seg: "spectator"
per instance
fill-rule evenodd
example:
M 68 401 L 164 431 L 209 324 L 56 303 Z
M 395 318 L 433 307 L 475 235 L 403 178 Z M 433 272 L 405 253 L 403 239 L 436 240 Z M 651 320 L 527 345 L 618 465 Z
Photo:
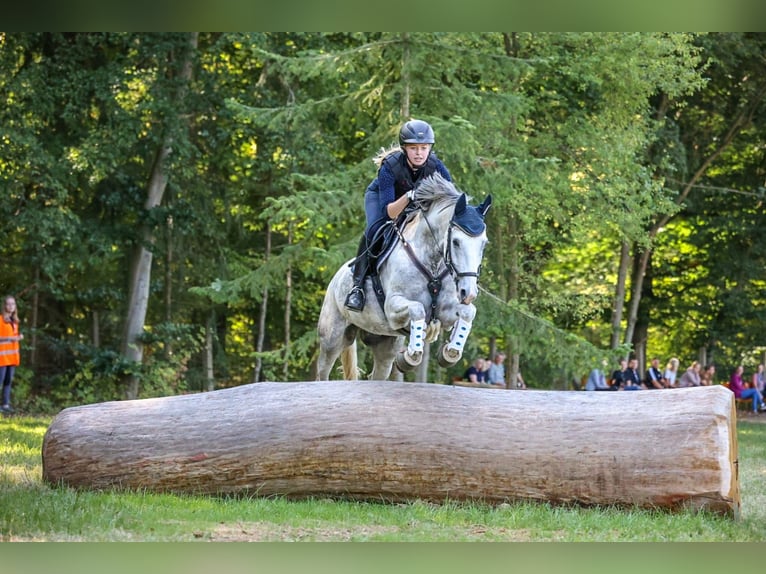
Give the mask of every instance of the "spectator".
M 709 386 L 715 384 L 714 379 L 716 368 L 714 364 L 707 364 L 704 368 L 700 376 L 700 384 L 704 386 Z
M 667 381 L 659 366 L 659 358 L 652 358 L 651 365 L 646 374 L 645 383 L 647 389 L 663 389 L 668 386 Z
M 614 390 L 619 390 L 622 388 L 624 381 L 624 373 L 627 368 L 628 363 L 626 359 L 619 359 L 619 367 L 613 371 L 611 378 L 611 385 Z
M 497 353 L 489 368 L 487 381 L 489 384 L 505 386 L 505 368 L 504 363 L 506 356 L 504 353 Z
M 693 362 L 684 373 L 679 380 L 678 387 L 685 387 L 700 386 L 701 383 L 700 372 L 701 367 L 699 361 L 693 361 Z
M 492 364 L 492 361 L 488 356 L 484 358 L 483 375 L 484 382 L 489 382 L 489 370 Z
M 673 356 L 668 362 L 665 368 L 664 377 L 668 383 L 668 387 L 672 388 L 677 386 L 677 372 L 679 364 L 679 360 Z
M 757 371 L 753 373 L 751 387 L 757 389 L 763 396 L 764 392 L 764 384 L 766 377 L 764 374 L 764 364 L 758 364 Z
M 594 368 L 590 373 L 585 386 L 586 391 L 618 390 L 618 386 L 609 386 L 606 381 L 605 376 L 602 370 L 598 368 Z
M 765 410 L 764 407 L 762 394 L 755 388 L 746 388 L 743 383 L 742 374 L 744 370 L 742 365 L 739 365 L 732 374 L 729 381 L 729 388 L 734 394 L 736 398 L 752 398 L 753 413 L 757 414 L 760 411 Z
M 634 358 L 629 360 L 627 369 L 623 373 L 623 390 L 639 390 L 647 388 L 641 383 L 641 378 L 638 372 L 638 360 Z
M 474 362 L 466 371 L 463 378 L 468 381 L 474 383 L 481 383 L 486 382 L 485 375 L 486 377 L 486 372 L 484 369 L 484 358 L 478 357 Z

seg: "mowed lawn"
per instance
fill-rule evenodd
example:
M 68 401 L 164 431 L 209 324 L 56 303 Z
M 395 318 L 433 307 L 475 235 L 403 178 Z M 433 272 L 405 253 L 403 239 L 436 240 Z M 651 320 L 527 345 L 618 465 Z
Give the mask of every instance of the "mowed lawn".
M 738 520 L 704 512 L 628 509 L 561 506 L 537 502 L 513 502 L 495 506 L 471 503 L 398 503 L 341 501 L 325 499 L 289 500 L 281 498 L 186 496 L 140 492 L 92 492 L 52 486 L 42 482 L 41 445 L 51 419 L 17 416 L 0 419 L 0 541 L 590 541 L 766 541 L 766 426 L 763 422 L 754 416 L 738 421 L 739 462 L 742 511 Z

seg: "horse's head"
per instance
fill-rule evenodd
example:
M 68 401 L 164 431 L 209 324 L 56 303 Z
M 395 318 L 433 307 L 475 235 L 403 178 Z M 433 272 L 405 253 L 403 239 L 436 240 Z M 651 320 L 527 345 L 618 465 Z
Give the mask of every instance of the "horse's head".
M 444 249 L 444 258 L 448 268 L 456 283 L 458 299 L 465 304 L 471 303 L 478 296 L 478 278 L 480 274 L 484 249 L 488 241 L 486 231 L 485 217 L 492 203 L 491 195 L 487 196 L 483 203 L 476 207 L 468 205 L 465 194 L 461 194 L 456 203 L 454 212 L 450 222 Z

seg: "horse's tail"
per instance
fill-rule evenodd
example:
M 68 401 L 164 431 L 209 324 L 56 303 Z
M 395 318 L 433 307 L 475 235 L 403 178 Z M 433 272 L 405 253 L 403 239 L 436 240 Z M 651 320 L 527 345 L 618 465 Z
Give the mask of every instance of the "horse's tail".
M 341 353 L 341 363 L 343 368 L 344 378 L 346 380 L 356 380 L 358 377 L 357 354 L 356 340 L 351 345 L 345 347 Z

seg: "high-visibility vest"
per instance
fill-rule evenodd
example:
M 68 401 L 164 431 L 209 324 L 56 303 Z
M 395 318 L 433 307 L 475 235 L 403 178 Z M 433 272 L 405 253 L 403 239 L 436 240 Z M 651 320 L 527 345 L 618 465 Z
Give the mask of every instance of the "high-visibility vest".
M 9 340 L 10 337 L 19 337 L 19 329 L 17 323 L 7 323 L 4 319 L 0 318 L 0 367 L 9 366 L 18 366 L 20 363 L 19 344 L 19 340 Z

